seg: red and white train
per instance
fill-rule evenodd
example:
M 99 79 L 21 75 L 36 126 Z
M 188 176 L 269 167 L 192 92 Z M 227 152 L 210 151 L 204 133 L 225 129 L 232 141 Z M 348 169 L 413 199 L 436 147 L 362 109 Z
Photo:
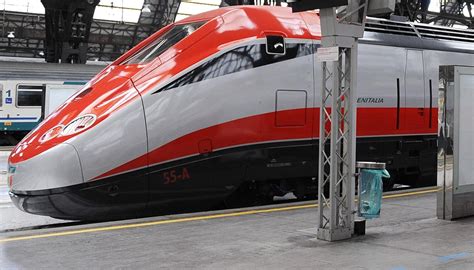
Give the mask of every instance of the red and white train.
M 321 68 L 315 57 L 320 38 L 319 19 L 317 13 L 292 13 L 290 8 L 242 6 L 223 8 L 194 16 L 165 27 L 122 56 L 93 78 L 79 93 L 72 97 L 22 140 L 13 151 L 9 159 L 9 182 L 11 198 L 18 208 L 31 213 L 67 219 L 107 219 L 155 213 L 167 213 L 179 209 L 204 209 L 233 197 L 282 195 L 290 190 L 300 197 L 316 194 L 317 157 Z M 417 185 L 431 184 L 435 178 L 437 126 L 438 66 L 453 64 L 474 65 L 473 32 L 379 20 L 370 22 L 365 37 L 360 44 L 358 95 L 357 160 L 385 161 L 396 182 Z

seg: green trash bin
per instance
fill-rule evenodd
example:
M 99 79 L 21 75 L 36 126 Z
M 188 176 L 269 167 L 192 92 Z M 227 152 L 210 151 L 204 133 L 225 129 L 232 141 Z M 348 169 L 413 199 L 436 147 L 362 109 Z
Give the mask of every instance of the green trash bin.
M 391 178 L 388 172 L 385 168 L 385 163 L 367 162 L 357 162 L 358 174 L 358 193 L 359 197 L 358 204 L 358 216 L 367 219 L 379 218 L 380 214 L 382 201 L 383 185 L 383 178 Z

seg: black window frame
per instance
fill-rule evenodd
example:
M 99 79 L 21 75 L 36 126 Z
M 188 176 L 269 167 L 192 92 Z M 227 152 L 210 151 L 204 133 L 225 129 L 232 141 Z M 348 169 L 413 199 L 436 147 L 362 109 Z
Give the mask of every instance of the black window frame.
M 316 50 L 315 44 L 307 42 L 308 43 L 301 43 L 287 42 L 285 39 L 285 54 L 272 54 L 267 52 L 267 44 L 266 42 L 243 45 L 231 49 L 213 58 L 208 60 L 191 70 L 187 72 L 153 93 L 153 95 L 162 91 L 167 91 L 179 87 L 222 76 L 242 71 L 256 68 L 288 60 L 307 55 L 313 54 Z M 203 77 L 199 80 L 194 80 L 194 78 L 199 76 L 201 71 L 213 66 L 213 64 L 217 63 L 228 55 L 236 54 L 236 55 L 244 53 L 238 50 L 243 50 L 250 54 L 244 56 L 252 58 L 252 66 L 243 68 L 239 66 L 238 70 L 226 72 L 220 75 L 212 77 Z
M 43 93 L 44 85 L 32 84 L 18 84 L 16 88 L 16 101 L 15 103 L 16 107 L 21 108 L 41 108 L 42 104 L 43 97 Z M 25 105 L 21 105 L 20 103 L 21 101 L 20 92 L 37 92 L 40 94 L 39 99 L 39 105 L 30 105 L 32 104 Z

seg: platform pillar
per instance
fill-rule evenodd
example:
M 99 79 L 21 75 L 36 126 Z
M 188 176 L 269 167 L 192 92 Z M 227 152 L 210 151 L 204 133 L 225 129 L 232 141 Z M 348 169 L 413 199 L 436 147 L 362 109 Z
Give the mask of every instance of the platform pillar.
M 333 241 L 347 239 L 352 236 L 354 228 L 354 201 L 355 191 L 356 101 L 357 61 L 358 39 L 363 36 L 368 0 L 352 0 L 344 7 L 338 7 L 324 8 L 320 10 L 322 41 L 317 57 L 322 61 L 322 80 L 320 118 L 319 170 L 318 196 L 319 200 L 318 216 L 319 220 L 317 238 L 322 240 Z
M 438 124 L 438 172 L 437 215 L 439 219 L 451 220 L 465 217 L 474 216 L 474 173 L 472 169 L 474 165 L 474 146 L 472 143 L 472 139 L 474 132 L 474 109 L 472 105 L 474 101 L 474 66 L 441 66 L 439 76 L 439 96 L 438 100 L 439 106 Z

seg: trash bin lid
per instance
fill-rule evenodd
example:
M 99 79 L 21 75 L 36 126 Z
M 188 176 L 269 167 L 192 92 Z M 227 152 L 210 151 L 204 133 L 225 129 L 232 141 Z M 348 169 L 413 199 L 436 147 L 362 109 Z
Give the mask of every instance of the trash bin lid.
M 381 170 L 385 169 L 385 163 L 375 162 L 357 162 L 356 164 L 356 168 L 367 169 L 377 169 Z

